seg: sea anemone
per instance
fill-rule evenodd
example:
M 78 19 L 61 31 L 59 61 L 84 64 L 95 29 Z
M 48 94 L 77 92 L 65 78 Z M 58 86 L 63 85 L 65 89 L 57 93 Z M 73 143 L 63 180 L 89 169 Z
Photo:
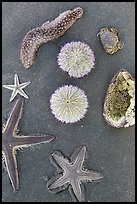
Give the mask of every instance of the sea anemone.
M 87 97 L 84 92 L 84 91 L 75 86 L 69 85 L 65 85 L 56 90 L 52 95 L 50 101 L 50 105 L 52 112 L 59 121 L 67 123 L 74 123 L 78 121 L 83 118 L 87 111 L 88 106 L 88 102 Z
M 66 44 L 61 48 L 61 49 L 57 59 L 58 64 L 60 68 L 64 71 L 68 72 L 69 75 L 76 78 L 80 78 L 88 74 L 94 67 L 95 61 L 95 57 L 93 52 L 91 48 L 87 44 L 79 42 L 71 42 Z

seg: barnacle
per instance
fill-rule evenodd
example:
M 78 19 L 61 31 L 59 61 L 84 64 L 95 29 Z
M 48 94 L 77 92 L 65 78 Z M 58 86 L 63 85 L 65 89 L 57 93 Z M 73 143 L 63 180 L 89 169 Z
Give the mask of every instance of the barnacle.
M 123 127 L 127 127 L 131 126 L 135 124 L 135 81 L 133 77 L 132 77 L 130 73 L 123 69 L 120 69 L 113 78 L 108 88 L 104 104 L 103 114 L 107 122 L 111 125 L 118 128 Z

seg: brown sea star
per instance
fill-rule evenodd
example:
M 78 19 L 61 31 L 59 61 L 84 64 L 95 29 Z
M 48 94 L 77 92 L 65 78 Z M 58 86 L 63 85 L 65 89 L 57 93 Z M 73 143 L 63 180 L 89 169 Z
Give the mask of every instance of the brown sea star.
M 3 134 L 2 139 L 2 154 L 3 154 L 7 169 L 9 177 L 11 181 L 13 189 L 16 191 L 18 190 L 19 186 L 18 172 L 17 168 L 16 155 L 16 150 L 20 148 L 21 147 L 26 147 L 28 146 L 52 141 L 55 137 L 51 135 L 37 136 L 20 136 L 16 134 L 19 121 L 20 120 L 23 107 L 23 99 L 21 96 L 17 101 L 13 108 L 5 126 L 4 127 L 2 131 Z
M 80 150 L 76 149 L 71 158 L 71 161 L 70 161 L 66 158 L 60 152 L 56 151 L 52 154 L 51 160 L 59 172 L 61 171 L 62 173 L 57 176 L 56 178 L 54 177 L 49 180 L 47 184 L 48 190 L 53 193 L 56 193 L 60 191 L 64 190 L 68 187 L 69 187 L 70 193 L 74 200 L 81 202 L 85 201 L 84 189 L 82 183 L 82 182 L 86 182 L 90 181 L 90 182 L 102 179 L 103 177 L 100 173 L 89 170 L 83 168 L 83 163 L 85 159 L 86 155 L 86 146 L 84 145 L 82 146 L 81 146 Z M 60 168 L 61 166 L 61 170 Z

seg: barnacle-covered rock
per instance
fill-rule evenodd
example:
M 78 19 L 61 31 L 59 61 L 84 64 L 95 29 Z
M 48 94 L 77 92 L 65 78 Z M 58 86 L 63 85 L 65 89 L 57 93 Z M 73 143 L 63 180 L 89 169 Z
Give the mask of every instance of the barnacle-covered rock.
M 104 104 L 103 113 L 103 114 L 107 122 L 112 126 L 118 128 L 123 127 L 127 127 L 131 126 L 135 124 L 135 81 L 133 77 L 132 77 L 130 73 L 123 69 L 120 69 L 113 78 L 108 88 Z

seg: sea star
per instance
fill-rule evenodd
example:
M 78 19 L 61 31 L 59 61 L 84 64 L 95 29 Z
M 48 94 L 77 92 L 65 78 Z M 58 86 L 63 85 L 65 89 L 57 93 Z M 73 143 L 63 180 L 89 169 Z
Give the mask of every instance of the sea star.
M 19 78 L 17 74 L 15 74 L 14 77 L 14 85 L 3 85 L 3 87 L 8 89 L 13 90 L 10 100 L 10 102 L 13 100 L 18 93 L 22 96 L 26 98 L 29 98 L 25 92 L 23 91 L 23 87 L 24 88 L 30 84 L 30 80 L 29 82 L 21 83 L 20 85 L 19 80 Z
M 76 21 L 78 19 L 83 15 L 83 9 L 79 7 L 77 7 L 72 10 L 68 10 L 62 13 L 52 21 L 47 21 L 42 25 L 29 31 L 24 38 L 21 46 L 20 55 L 20 59 L 25 68 L 30 68 L 34 62 L 35 57 L 38 49 L 43 43 L 47 43 L 47 42 L 58 38 L 62 36 Z
M 18 190 L 19 186 L 18 173 L 17 169 L 16 154 L 16 150 L 20 148 L 21 147 L 28 147 L 28 146 L 52 141 L 55 138 L 51 135 L 37 136 L 20 136 L 16 134 L 18 124 L 21 117 L 21 115 L 23 107 L 23 99 L 21 96 L 17 101 L 13 108 L 5 126 L 4 127 L 2 131 L 3 135 L 2 140 L 2 154 L 3 154 L 7 169 L 9 177 L 11 181 L 13 189 L 16 191 Z
M 70 193 L 73 198 L 74 199 L 80 202 L 83 202 L 85 199 L 84 191 L 83 187 L 82 182 L 86 182 L 90 181 L 90 182 L 102 179 L 103 177 L 100 173 L 89 170 L 83 168 L 83 163 L 85 159 L 86 155 L 86 146 L 84 145 L 82 146 L 81 146 L 79 152 L 77 148 L 71 157 L 71 161 L 64 157 L 61 152 L 55 151 L 52 155 L 51 160 L 59 172 L 61 171 L 63 173 L 59 174 L 55 179 L 54 177 L 49 180 L 47 184 L 48 190 L 53 193 L 56 193 L 65 189 L 68 187 L 69 187 Z M 60 166 L 61 168 L 61 169 L 59 168 Z

